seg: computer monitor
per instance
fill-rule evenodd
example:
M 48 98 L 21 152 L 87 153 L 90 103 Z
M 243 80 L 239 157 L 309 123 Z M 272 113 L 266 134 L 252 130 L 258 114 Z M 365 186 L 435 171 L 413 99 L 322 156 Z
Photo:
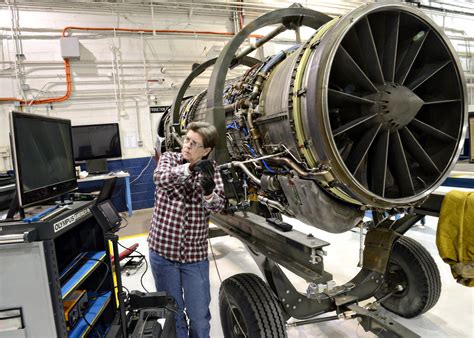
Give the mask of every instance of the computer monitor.
M 94 173 L 95 172 L 107 172 L 106 159 L 110 158 L 122 157 L 119 129 L 118 123 L 110 123 L 108 124 L 101 124 L 74 126 L 72 128 L 74 155 L 75 161 L 86 161 L 87 171 Z
M 71 191 L 77 188 L 72 143 L 71 124 L 69 120 L 16 112 L 12 112 L 10 120 L 11 128 L 11 139 L 19 207 L 24 207 L 48 200 Z

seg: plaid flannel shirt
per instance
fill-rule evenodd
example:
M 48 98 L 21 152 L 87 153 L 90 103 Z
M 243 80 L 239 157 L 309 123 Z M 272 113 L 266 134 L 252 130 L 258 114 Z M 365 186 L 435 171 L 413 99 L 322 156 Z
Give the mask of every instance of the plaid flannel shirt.
M 201 173 L 188 171 L 189 163 L 184 164 L 182 153 L 165 152 L 161 156 L 158 164 L 154 172 L 154 182 L 156 186 L 155 195 L 155 205 L 148 240 L 149 247 L 163 257 L 169 260 L 184 263 L 197 262 L 208 258 L 208 227 L 210 211 L 217 212 L 222 210 L 225 204 L 223 182 L 218 169 L 214 175 L 214 181 L 216 185 L 211 199 L 207 200 L 203 197 L 200 183 Z

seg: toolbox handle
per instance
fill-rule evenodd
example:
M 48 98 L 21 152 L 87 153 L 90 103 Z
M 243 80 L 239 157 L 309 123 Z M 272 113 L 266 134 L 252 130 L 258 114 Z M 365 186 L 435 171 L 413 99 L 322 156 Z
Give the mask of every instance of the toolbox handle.
M 16 234 L 11 234 L 1 235 L 0 238 L 0 245 L 3 244 L 19 243 L 28 241 L 27 240 L 28 232 L 24 232 L 26 233 Z

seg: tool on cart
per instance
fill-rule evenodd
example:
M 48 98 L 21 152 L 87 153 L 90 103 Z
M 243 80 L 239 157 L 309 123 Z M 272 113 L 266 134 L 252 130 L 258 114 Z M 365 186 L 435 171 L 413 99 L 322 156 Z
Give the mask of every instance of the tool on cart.
M 68 295 L 63 301 L 64 314 L 68 330 L 70 330 L 83 315 L 84 311 L 87 307 L 88 299 L 86 290 L 75 290 Z

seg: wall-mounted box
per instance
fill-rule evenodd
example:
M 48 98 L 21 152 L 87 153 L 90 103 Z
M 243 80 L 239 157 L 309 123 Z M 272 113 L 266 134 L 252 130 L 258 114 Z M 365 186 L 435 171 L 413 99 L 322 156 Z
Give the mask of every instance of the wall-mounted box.
M 63 59 L 78 60 L 80 59 L 80 48 L 79 41 L 77 37 L 62 37 L 60 39 L 61 55 Z

